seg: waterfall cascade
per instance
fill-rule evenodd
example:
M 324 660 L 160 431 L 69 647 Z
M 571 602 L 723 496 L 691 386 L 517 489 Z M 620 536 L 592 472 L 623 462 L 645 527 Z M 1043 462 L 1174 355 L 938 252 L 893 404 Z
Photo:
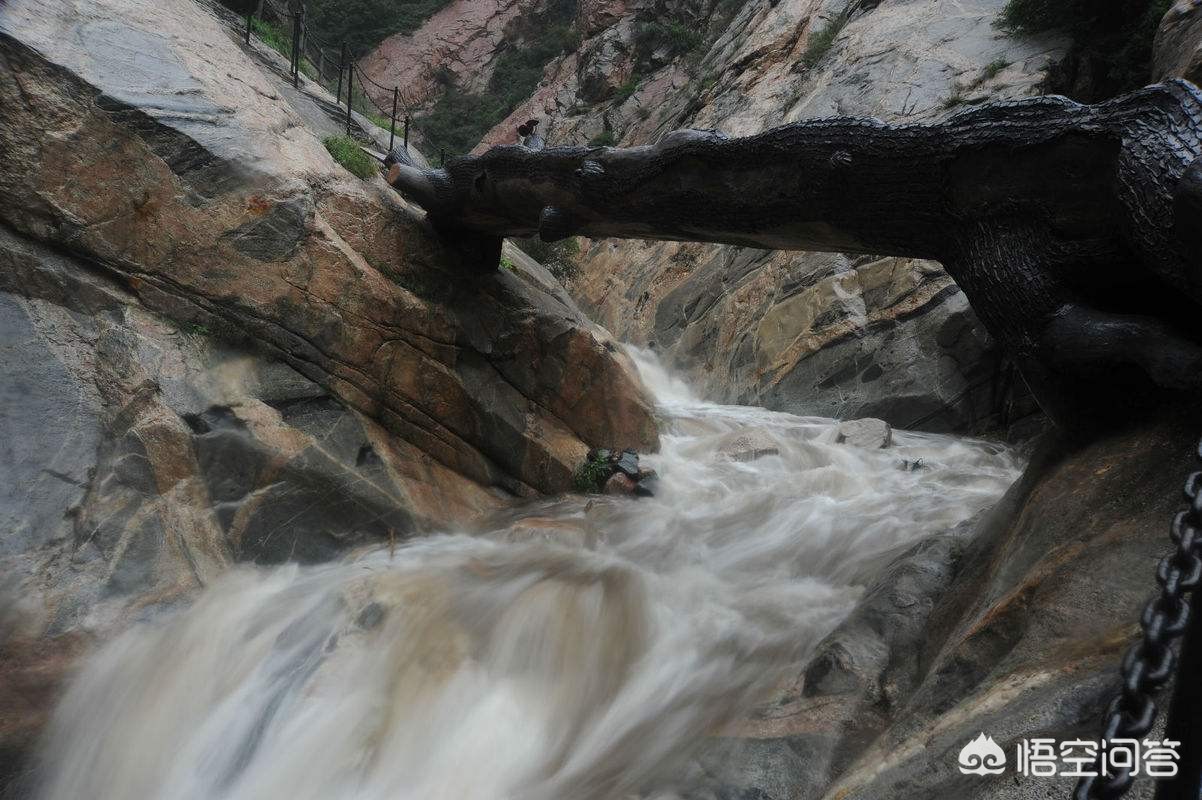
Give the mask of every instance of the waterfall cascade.
M 818 641 L 844 618 L 887 558 L 926 536 L 945 531 L 994 502 L 1019 473 L 1016 457 L 996 443 L 897 431 L 890 448 L 872 450 L 836 443 L 836 421 L 700 402 L 644 352 L 633 352 L 641 373 L 661 403 L 662 451 L 643 460 L 661 474 L 656 498 L 570 497 L 545 500 L 507 512 L 476 531 L 426 537 L 389 551 L 387 546 L 319 567 L 238 568 L 207 589 L 193 606 L 124 633 L 93 656 L 63 701 L 53 724 L 39 797 L 49 800 L 276 800 L 536 800 L 679 796 L 683 764 L 715 730 L 747 713 L 775 684 L 794 675 Z

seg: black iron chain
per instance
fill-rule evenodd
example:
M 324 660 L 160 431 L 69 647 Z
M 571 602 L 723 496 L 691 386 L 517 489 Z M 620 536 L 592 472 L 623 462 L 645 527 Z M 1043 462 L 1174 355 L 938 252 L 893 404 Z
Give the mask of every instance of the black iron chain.
M 1202 577 L 1202 471 L 1195 471 L 1187 478 L 1184 490 L 1188 507 L 1174 515 L 1171 525 L 1170 535 L 1177 549 L 1162 559 L 1157 567 L 1156 578 L 1162 591 L 1145 605 L 1141 620 L 1142 636 L 1127 652 L 1122 663 L 1122 687 L 1107 708 L 1102 738 L 1107 742 L 1117 739 L 1139 739 L 1150 733 L 1157 715 L 1156 695 L 1173 674 L 1177 657 L 1172 645 L 1186 630 L 1190 614 L 1190 596 Z M 1098 769 L 1101 759 L 1100 754 L 1094 768 L 1100 774 L 1081 778 L 1074 793 L 1074 800 L 1112 800 L 1126 794 L 1134 780 L 1131 767 L 1117 767 L 1104 774 Z M 1197 447 L 1197 457 L 1202 460 L 1202 440 Z

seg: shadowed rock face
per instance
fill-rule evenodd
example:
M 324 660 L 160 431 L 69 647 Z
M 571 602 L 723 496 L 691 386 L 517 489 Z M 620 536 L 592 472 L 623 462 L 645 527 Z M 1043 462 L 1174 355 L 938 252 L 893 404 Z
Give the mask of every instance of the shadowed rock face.
M 655 448 L 658 436 L 645 391 L 605 332 L 589 323 L 541 267 L 517 257 L 514 268 L 481 275 L 452 256 L 383 181 L 359 182 L 334 163 L 275 81 L 223 26 L 215 9 L 187 1 L 19 2 L 0 11 L 0 495 L 0 573 L 13 581 L 0 587 L 0 649 L 8 680 L 0 691 L 0 772 L 10 770 L 35 736 L 55 686 L 88 638 L 156 609 L 181 603 L 232 562 L 324 561 L 363 543 L 400 539 L 433 526 L 458 526 L 517 497 L 561 491 L 590 446 Z
M 1160 81 L 1179 76 L 1202 86 L 1202 5 L 1194 0 L 1177 0 L 1165 15 L 1158 29 L 1154 45 L 1152 79 Z

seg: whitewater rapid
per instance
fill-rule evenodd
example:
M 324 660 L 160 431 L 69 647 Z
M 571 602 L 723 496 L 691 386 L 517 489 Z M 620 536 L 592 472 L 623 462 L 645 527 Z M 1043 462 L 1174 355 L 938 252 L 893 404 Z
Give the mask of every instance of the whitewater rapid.
M 480 530 L 423 537 L 389 552 L 387 545 L 326 566 L 234 569 L 189 608 L 128 631 L 92 656 L 55 714 L 37 797 L 52 800 L 597 800 L 630 796 L 678 796 L 683 765 L 718 729 L 748 713 L 783 678 L 795 676 L 818 641 L 841 621 L 888 558 L 925 537 L 945 531 L 994 503 L 1017 475 L 1021 463 L 1001 445 L 949 436 L 895 431 L 892 447 L 873 451 L 836 443 L 836 421 L 700 402 L 646 352 L 632 355 L 660 406 L 662 450 L 642 460 L 661 474 L 655 498 L 571 497 L 542 501 L 500 515 Z M 732 439 L 752 435 L 763 455 L 753 460 L 732 459 Z

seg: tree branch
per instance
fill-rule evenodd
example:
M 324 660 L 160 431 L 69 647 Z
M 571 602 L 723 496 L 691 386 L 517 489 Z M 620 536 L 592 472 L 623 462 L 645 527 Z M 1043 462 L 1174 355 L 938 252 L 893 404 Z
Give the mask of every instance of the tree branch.
M 1187 297 L 1195 311 L 1202 300 L 1202 272 L 1197 245 L 1202 232 L 1202 94 L 1194 85 L 1179 81 L 1151 87 L 1103 104 L 1085 107 L 1058 96 L 991 104 L 966 111 L 938 124 L 890 126 L 876 120 L 836 119 L 799 122 L 745 138 L 728 138 L 712 131 L 676 131 L 652 146 L 619 149 L 566 147 L 537 150 L 511 145 L 451 161 L 442 169 L 393 168 L 392 184 L 427 210 L 437 229 L 490 237 L 539 235 L 548 242 L 573 235 L 714 242 L 770 249 L 797 249 L 932 258 L 943 262 L 994 335 L 1033 374 L 1039 371 L 1063 370 L 1073 357 L 1047 339 L 1059 314 L 1068 306 L 1124 315 L 1125 324 L 1103 326 L 1110 336 L 1138 330 L 1145 341 L 1138 347 L 1118 348 L 1135 360 L 1148 353 L 1148 332 L 1178 328 L 1181 307 L 1160 316 L 1158 325 L 1140 326 L 1129 319 L 1143 301 L 1126 291 L 1138 274 Z M 1037 380 L 1046 399 L 1064 394 L 1063 379 L 1051 373 Z M 1166 385 L 1164 360 L 1138 364 L 1152 384 Z M 1197 341 L 1197 330 L 1174 340 L 1175 353 Z M 1096 349 L 1089 350 L 1090 370 L 1098 364 Z M 1171 363 L 1189 363 L 1188 354 Z

